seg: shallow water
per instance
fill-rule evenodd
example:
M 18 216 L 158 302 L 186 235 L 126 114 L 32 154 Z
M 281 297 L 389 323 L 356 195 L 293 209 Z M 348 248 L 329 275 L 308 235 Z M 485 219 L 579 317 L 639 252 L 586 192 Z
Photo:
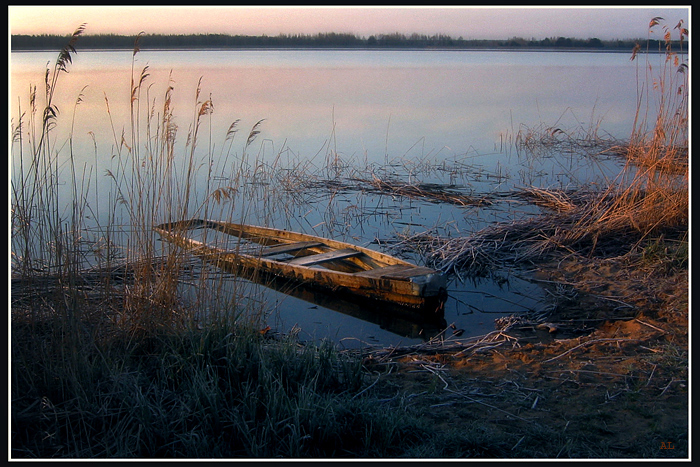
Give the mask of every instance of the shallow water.
M 178 134 L 175 149 L 179 177 L 185 173 L 183 160 L 193 153 L 197 172 L 192 204 L 199 206 L 216 190 L 235 186 L 238 192 L 226 202 L 209 202 L 201 213 L 213 218 L 260 224 L 331 237 L 383 250 L 400 235 L 427 231 L 443 235 L 466 235 L 496 222 L 508 222 L 537 212 L 536 208 L 506 197 L 487 206 L 453 204 L 371 191 L 373 177 L 405 184 L 433 184 L 475 197 L 505 194 L 520 186 L 568 188 L 614 176 L 617 166 L 614 161 L 585 158 L 561 145 L 536 157 L 515 148 L 515 139 L 529 130 L 560 129 L 565 133 L 625 139 L 631 131 L 636 106 L 635 65 L 625 53 L 590 53 L 461 51 L 338 51 L 248 50 L 240 51 L 143 51 L 135 56 L 134 77 L 145 69 L 146 83 L 138 97 L 140 138 L 136 143 L 145 152 L 154 135 L 147 130 L 149 114 L 156 123 L 164 111 L 163 102 L 169 84 L 174 88 L 172 104 Z M 93 179 L 87 202 L 104 223 L 99 207 L 115 202 L 115 185 L 104 173 L 119 170 L 120 135 L 130 135 L 131 51 L 77 51 L 68 73 L 60 75 L 55 103 L 61 112 L 55 129 L 53 150 L 90 174 Z M 346 346 L 420 343 L 428 335 L 407 324 L 367 319 L 367 313 L 342 313 L 288 294 L 245 284 L 250 301 L 262 302 L 269 324 L 283 333 L 293 328 L 305 339 L 329 338 Z M 541 288 L 505 271 L 498 281 L 486 279 L 461 280 L 451 277 L 444 319 L 470 337 L 494 330 L 493 318 L 516 312 L 544 309 L 547 300 Z M 10 113 L 14 123 L 28 108 L 29 85 L 37 85 L 40 106 L 45 68 L 57 53 L 11 53 Z M 212 100 L 214 112 L 201 121 L 196 152 L 188 144 L 195 112 L 206 98 Z M 226 141 L 227 130 L 238 119 L 235 139 Z M 245 142 L 253 127 L 260 132 L 248 147 Z M 18 156 L 13 152 L 13 174 L 18 172 Z M 63 199 L 73 196 L 67 183 Z M 72 148 L 66 143 L 72 130 Z

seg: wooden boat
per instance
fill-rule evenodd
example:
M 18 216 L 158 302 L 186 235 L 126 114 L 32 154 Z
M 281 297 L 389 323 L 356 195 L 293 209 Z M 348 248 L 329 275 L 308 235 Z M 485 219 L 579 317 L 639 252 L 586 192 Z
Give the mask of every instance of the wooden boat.
M 442 274 L 430 268 L 418 266 L 386 254 L 348 243 L 305 234 L 271 228 L 201 219 L 192 219 L 163 224 L 153 228 L 163 239 L 179 246 L 196 255 L 221 267 L 225 266 L 229 269 L 243 268 L 282 277 L 330 291 L 353 295 L 414 308 L 432 307 L 433 303 L 442 303 L 446 294 L 446 280 Z M 195 239 L 191 232 L 206 229 L 221 232 L 236 241 L 224 246 L 208 242 L 206 236 L 201 236 L 202 240 Z

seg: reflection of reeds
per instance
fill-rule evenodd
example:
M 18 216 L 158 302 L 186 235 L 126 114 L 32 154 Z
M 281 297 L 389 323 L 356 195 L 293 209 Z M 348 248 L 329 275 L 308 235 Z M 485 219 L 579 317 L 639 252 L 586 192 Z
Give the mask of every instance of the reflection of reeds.
M 601 133 L 599 121 L 587 128 L 579 126 L 573 128 L 568 128 L 558 122 L 552 125 L 541 124 L 534 127 L 522 125 L 515 138 L 514 144 L 516 149 L 520 151 L 529 151 L 533 153 L 542 153 L 543 149 L 564 153 L 569 152 L 578 152 L 582 149 L 589 151 L 609 148 L 615 139 L 609 135 Z

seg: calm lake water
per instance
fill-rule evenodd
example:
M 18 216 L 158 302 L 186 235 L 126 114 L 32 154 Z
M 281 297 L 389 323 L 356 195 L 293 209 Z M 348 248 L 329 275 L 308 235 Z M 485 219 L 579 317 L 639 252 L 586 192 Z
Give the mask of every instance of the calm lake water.
M 201 87 L 199 101 L 211 98 L 215 110 L 200 129 L 198 150 L 206 152 L 200 161 L 208 180 L 196 185 L 203 199 L 213 188 L 211 180 L 230 184 L 236 163 L 246 151 L 259 165 L 299 172 L 301 166 L 315 175 L 332 160 L 346 178 L 373 178 L 369 171 L 409 183 L 419 182 L 449 185 L 476 196 L 524 186 L 569 187 L 615 173 L 616 165 L 562 154 L 534 160 L 513 149 L 513 140 L 520 130 L 550 127 L 570 132 L 596 132 L 599 136 L 626 139 L 631 132 L 636 104 L 636 63 L 625 53 L 496 52 L 491 51 L 219 50 L 215 51 L 142 51 L 134 57 L 135 76 L 147 66 L 147 85 L 139 100 L 146 116 L 151 107 L 159 114 L 168 85 L 174 87 L 173 104 L 180 151 L 186 153 L 186 141 L 197 107 L 196 88 Z M 535 211 L 530 207 L 511 202 L 480 208 L 437 203 L 348 189 L 319 188 L 289 197 L 262 197 L 257 206 L 209 213 L 213 216 L 245 217 L 246 222 L 328 236 L 380 249 L 401 234 L 429 231 L 463 236 L 497 221 L 508 221 Z M 72 127 L 75 165 L 86 168 L 96 180 L 90 203 L 106 205 L 112 189 L 103 174 L 113 168 L 118 136 L 131 127 L 129 112 L 132 51 L 78 51 L 67 73 L 60 76 L 55 103 L 59 109 L 54 151 L 65 155 Z M 265 289 L 258 295 L 269 311 L 268 323 L 283 333 L 295 326 L 303 339 L 330 338 L 346 346 L 410 344 L 423 341 L 409 323 L 372 322 L 361 309 L 354 314 L 331 311 L 326 306 Z M 466 331 L 462 337 L 482 335 L 493 330 L 496 316 L 546 307 L 546 294 L 536 285 L 509 274 L 506 281 L 461 281 L 452 277 L 444 320 Z M 10 114 L 13 121 L 29 108 L 29 85 L 36 85 L 41 97 L 46 66 L 55 62 L 56 52 L 12 52 L 11 57 Z M 232 122 L 237 121 L 237 142 L 229 148 L 225 136 Z M 255 142 L 243 149 L 249 131 L 262 119 Z

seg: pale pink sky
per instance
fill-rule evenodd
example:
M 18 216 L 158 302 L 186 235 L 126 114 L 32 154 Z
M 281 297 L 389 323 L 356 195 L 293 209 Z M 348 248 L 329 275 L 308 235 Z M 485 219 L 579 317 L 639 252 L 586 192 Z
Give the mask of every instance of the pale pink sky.
M 622 39 L 646 37 L 648 23 L 653 16 L 664 17 L 671 29 L 682 19 L 689 30 L 690 6 L 557 8 L 467 7 L 233 7 L 216 6 L 206 7 L 187 6 L 154 7 L 118 6 L 10 6 L 8 23 L 10 34 L 70 34 L 80 24 L 87 23 L 86 34 L 109 33 L 135 35 L 142 31 L 149 34 L 166 33 L 184 34 L 193 33 L 214 33 L 250 35 L 311 34 L 326 32 L 352 33 L 361 36 L 392 33 L 446 34 L 467 39 L 506 39 L 514 36 L 539 39 L 562 36 L 579 38 Z

